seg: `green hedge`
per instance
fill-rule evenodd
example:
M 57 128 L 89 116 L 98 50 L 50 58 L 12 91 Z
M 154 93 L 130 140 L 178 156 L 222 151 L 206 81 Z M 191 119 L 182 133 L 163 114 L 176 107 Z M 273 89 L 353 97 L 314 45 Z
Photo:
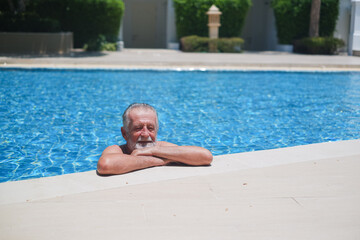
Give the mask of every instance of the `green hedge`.
M 209 44 L 214 44 L 212 45 L 217 46 L 217 51 L 215 52 L 233 53 L 237 53 L 242 52 L 242 48 L 244 43 L 244 40 L 240 38 L 227 38 L 211 39 L 207 37 L 201 37 L 194 35 L 190 36 L 180 38 L 181 47 L 182 51 L 187 52 L 208 52 L 210 51 L 209 46 Z
M 277 31 L 278 39 L 280 44 L 292 44 L 295 39 L 300 39 L 308 37 L 309 28 L 310 20 L 310 16 L 311 4 L 312 0 L 273 0 L 272 5 L 274 11 L 276 22 Z M 319 31 L 319 35 L 323 37 L 331 37 L 334 33 L 339 12 L 339 0 L 322 0 L 321 2 Z
M 251 0 L 180 0 L 174 0 L 176 19 L 177 36 L 180 40 L 181 37 L 193 35 L 204 36 L 208 36 L 208 16 L 205 14 L 214 3 L 222 13 L 221 18 L 221 26 L 219 30 L 219 37 L 239 37 L 248 11 L 251 5 Z
M 343 40 L 331 37 L 319 37 L 315 38 L 305 38 L 298 40 L 294 41 L 294 52 L 298 53 L 313 54 L 322 54 L 331 55 L 336 54 L 338 53 L 338 49 L 344 46 L 344 44 Z
M 109 42 L 116 42 L 118 37 L 120 27 L 120 23 L 124 9 L 123 2 L 118 0 L 73 0 L 69 2 L 69 19 L 66 28 L 74 32 L 74 38 L 78 40 L 75 43 L 75 47 L 81 47 L 89 40 L 97 39 L 100 34 L 104 35 Z
M 5 32 L 57 32 L 61 31 L 60 23 L 56 20 L 51 18 L 40 18 L 38 14 L 30 12 L 19 13 L 15 15 L 10 13 L 0 13 L 0 31 Z
M 116 42 L 119 34 L 120 24 L 124 10 L 124 5 L 122 0 L 31 0 L 26 7 L 26 14 L 30 14 L 37 15 L 40 20 L 49 19 L 59 23 L 60 27 L 60 31 L 70 31 L 74 33 L 74 47 L 81 48 L 87 43 L 97 41 L 100 35 L 105 36 L 107 42 Z M 34 27 L 24 29 L 33 32 L 39 32 L 40 24 L 32 26 Z M 0 17 L 6 13 L 8 15 L 13 13 L 8 13 L 9 9 L 6 9 L 0 12 Z M 15 24 L 23 25 L 21 21 L 19 21 Z M 18 29 L 23 29 L 23 27 L 18 28 L 14 28 L 14 32 Z M 5 4 L 1 3 L 0 6 L 6 6 Z M 48 28 L 47 31 L 53 31 L 52 29 Z M 4 31 L 1 27 L 0 23 L 0 31 Z M 41 31 L 44 31 L 42 27 Z

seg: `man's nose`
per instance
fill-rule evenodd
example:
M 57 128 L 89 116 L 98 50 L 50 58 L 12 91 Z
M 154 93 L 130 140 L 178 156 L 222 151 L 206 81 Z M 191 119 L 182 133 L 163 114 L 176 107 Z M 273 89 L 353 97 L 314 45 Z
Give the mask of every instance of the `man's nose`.
M 146 137 L 150 136 L 149 135 L 149 130 L 145 127 L 143 127 L 141 132 L 141 136 Z

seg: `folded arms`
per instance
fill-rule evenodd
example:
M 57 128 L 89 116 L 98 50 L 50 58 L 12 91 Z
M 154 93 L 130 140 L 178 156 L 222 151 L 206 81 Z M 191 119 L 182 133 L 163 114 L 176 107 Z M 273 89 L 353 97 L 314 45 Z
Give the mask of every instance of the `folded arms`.
M 102 175 L 115 174 L 121 174 L 150 167 L 158 166 L 162 166 L 172 162 L 178 162 L 193 166 L 210 165 L 212 161 L 213 157 L 210 151 L 201 147 L 193 146 L 178 146 L 174 144 L 166 142 L 159 142 L 153 147 L 142 148 L 134 150 L 130 155 L 123 152 L 119 146 L 115 145 L 106 148 L 103 153 L 98 162 L 98 173 Z

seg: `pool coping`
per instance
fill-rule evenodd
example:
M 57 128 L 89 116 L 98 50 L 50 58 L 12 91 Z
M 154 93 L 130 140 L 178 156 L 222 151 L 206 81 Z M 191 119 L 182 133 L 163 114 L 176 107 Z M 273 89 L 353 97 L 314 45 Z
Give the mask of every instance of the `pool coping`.
M 98 176 L 95 171 L 91 171 L 57 176 L 18 181 L 13 181 L 0 183 L 0 205 L 19 203 L 23 203 L 82 193 L 99 191 L 127 186 L 145 184 L 183 178 L 216 174 L 251 169 L 292 164 L 302 162 L 322 160 L 338 158 L 339 159 L 351 156 L 355 156 L 360 158 L 360 139 L 349 140 L 333 142 L 329 142 L 275 149 L 216 156 L 211 166 L 207 167 L 190 167 L 168 166 L 150 168 L 133 172 L 127 174 L 110 176 L 106 177 Z
M 258 65 L 225 66 L 220 67 L 205 65 L 198 66 L 190 65 L 162 66 L 153 65 L 135 66 L 130 65 L 118 66 L 112 66 L 107 64 L 103 65 L 99 64 L 95 66 L 94 65 L 84 64 L 77 65 L 73 64 L 55 64 L 57 65 L 49 64 L 13 64 L 9 65 L 0 65 L 0 69 L 13 70 L 19 69 L 45 70 L 49 69 L 50 70 L 96 70 L 100 71 L 102 70 L 115 71 L 120 70 L 127 71 L 125 70 L 137 71 L 151 70 L 158 71 L 219 71 L 223 72 L 230 71 L 258 71 L 263 72 L 270 71 L 293 72 L 360 72 L 360 66 L 322 66 L 318 65 L 310 66 L 286 66 Z
M 248 67 L 231 67 L 227 68 L 221 67 L 221 68 L 205 66 L 199 67 L 188 66 L 174 67 L 159 67 L 153 66 L 135 67 L 129 66 L 119 67 L 115 67 L 107 65 L 99 66 L 95 67 L 90 65 L 83 65 L 79 66 L 69 65 L 58 65 L 54 66 L 44 65 L 12 65 L 10 66 L 0 66 L 0 71 L 1 69 L 8 70 L 52 70 L 57 71 L 61 70 L 72 71 L 133 71 L 176 71 L 187 71 L 204 72 L 208 71 L 221 72 L 330 72 L 328 73 L 335 72 L 352 72 L 356 73 L 360 72 L 360 68 L 333 68 L 305 67 L 290 68 L 284 67 Z
M 178 50 L 160 49 L 125 49 L 123 51 L 117 52 L 85 52 L 75 48 L 71 54 L 62 56 L 50 56 L 16 55 L 0 56 L 0 68 L 13 67 L 36 68 L 90 68 L 113 69 L 188 69 L 229 70 L 255 70 L 259 71 L 266 70 L 311 71 L 360 71 L 360 57 L 340 55 L 311 55 L 271 51 L 263 52 L 245 52 L 240 54 L 224 53 L 194 53 L 182 52 Z

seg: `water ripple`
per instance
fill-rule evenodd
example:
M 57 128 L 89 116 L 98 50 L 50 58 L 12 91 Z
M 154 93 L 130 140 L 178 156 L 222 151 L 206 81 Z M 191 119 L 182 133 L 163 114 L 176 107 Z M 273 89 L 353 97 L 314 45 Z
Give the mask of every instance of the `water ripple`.
M 0 182 L 59 175 L 96 169 L 97 160 L 107 145 L 124 143 L 120 132 L 122 111 L 132 102 L 146 102 L 158 109 L 160 124 L 158 139 L 182 145 L 198 145 L 209 149 L 215 155 L 276 148 L 315 143 L 359 138 L 360 128 L 360 74 L 353 72 L 312 73 L 298 72 L 165 71 L 45 70 L 1 69 L 0 77 Z

